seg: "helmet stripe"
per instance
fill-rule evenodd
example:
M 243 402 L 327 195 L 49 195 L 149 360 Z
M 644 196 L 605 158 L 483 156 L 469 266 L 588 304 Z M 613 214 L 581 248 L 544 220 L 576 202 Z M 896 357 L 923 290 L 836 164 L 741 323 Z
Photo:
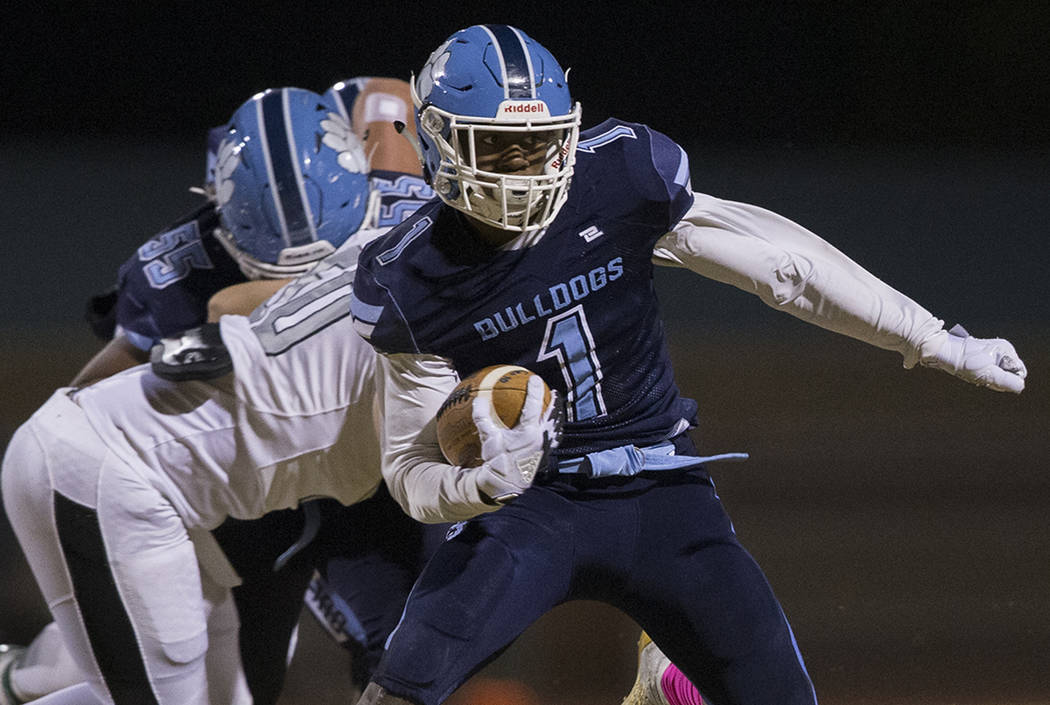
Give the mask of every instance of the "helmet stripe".
M 352 109 L 357 97 L 369 79 L 364 77 L 357 77 L 345 81 L 341 81 L 333 86 L 331 94 L 335 96 L 338 108 L 343 116 L 348 122 L 352 122 Z
M 506 98 L 535 99 L 536 95 L 530 58 L 523 39 L 515 29 L 505 25 L 483 25 L 490 35 L 501 61 L 504 75 L 504 89 Z
M 525 59 L 526 67 L 526 74 L 528 81 L 528 89 L 530 92 L 527 97 L 533 99 L 537 98 L 536 91 L 536 86 L 534 80 L 535 72 L 532 64 L 531 55 L 525 42 L 525 38 L 522 32 L 516 28 L 512 27 L 508 27 L 514 34 L 520 44 Z
M 296 154 L 297 148 L 295 133 L 289 102 L 291 98 L 291 91 L 283 90 L 283 98 L 282 105 L 285 129 L 284 133 L 289 136 L 289 157 L 295 175 L 294 184 L 299 196 L 298 201 L 301 205 L 306 227 L 299 230 L 291 229 L 292 245 L 306 244 L 317 241 L 316 223 L 306 191 L 306 181 L 302 172 L 302 163 Z
M 261 133 L 265 141 L 267 157 L 266 161 L 272 196 L 284 237 L 289 246 L 306 244 L 314 239 L 310 231 L 303 200 L 293 165 L 294 144 L 288 133 L 285 118 L 285 90 L 266 92 L 259 102 Z

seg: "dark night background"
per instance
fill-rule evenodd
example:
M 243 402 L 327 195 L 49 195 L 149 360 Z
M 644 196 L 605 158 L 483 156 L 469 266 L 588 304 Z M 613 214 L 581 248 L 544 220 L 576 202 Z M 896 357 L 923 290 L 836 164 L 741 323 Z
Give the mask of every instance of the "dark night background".
M 85 297 L 111 284 L 117 266 L 137 245 L 197 202 L 186 188 L 203 180 L 205 129 L 224 122 L 240 103 L 264 87 L 295 85 L 323 92 L 333 81 L 358 75 L 408 76 L 450 32 L 476 22 L 514 23 L 549 48 L 566 68 L 587 127 L 611 116 L 651 124 L 680 142 L 690 154 L 695 190 L 766 206 L 813 229 L 949 323 L 962 322 L 976 335 L 1009 337 L 1030 367 L 1029 387 L 1020 398 L 978 390 L 929 370 L 903 372 L 894 356 L 804 325 L 740 293 L 681 272 L 658 275 L 682 388 L 701 400 L 704 442 L 712 451 L 749 449 L 750 463 L 716 471 L 721 493 L 744 542 L 758 558 L 783 602 L 823 703 L 1050 703 L 1050 560 L 1047 375 L 1050 317 L 1046 281 L 1050 204 L 1050 4 L 992 1 L 836 3 L 826 2 L 560 3 L 142 3 L 116 8 L 38 2 L 0 9 L 0 235 L 2 265 L 0 443 L 97 349 L 80 320 Z M 599 605 L 560 607 L 489 669 L 493 677 L 519 677 L 548 703 L 617 703 L 633 681 L 633 627 L 627 619 Z M 27 641 L 48 618 L 6 525 L 2 523 L 0 640 Z M 293 670 L 287 702 L 340 702 L 340 658 L 304 623 L 304 647 Z

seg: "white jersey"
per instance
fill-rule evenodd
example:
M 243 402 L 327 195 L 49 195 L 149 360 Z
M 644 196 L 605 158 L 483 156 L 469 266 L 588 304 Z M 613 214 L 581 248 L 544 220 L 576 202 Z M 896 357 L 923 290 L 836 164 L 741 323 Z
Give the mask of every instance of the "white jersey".
M 361 232 L 313 270 L 290 283 L 248 317 L 224 316 L 220 322 L 221 334 L 233 361 L 234 373 L 211 381 L 169 382 L 153 376 L 148 365 L 136 367 L 77 392 L 72 396 L 107 447 L 170 500 L 188 527 L 214 528 L 228 516 L 247 519 L 294 505 L 305 498 L 327 495 L 349 505 L 371 495 L 381 481 L 374 398 L 375 352 L 352 329 L 348 303 L 360 246 L 379 232 Z

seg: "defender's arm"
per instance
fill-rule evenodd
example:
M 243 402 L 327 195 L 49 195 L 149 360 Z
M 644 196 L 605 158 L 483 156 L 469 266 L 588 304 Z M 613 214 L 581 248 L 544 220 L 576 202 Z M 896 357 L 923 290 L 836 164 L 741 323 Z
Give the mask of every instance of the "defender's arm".
M 207 304 L 207 322 L 217 322 L 221 316 L 230 314 L 248 316 L 262 303 L 278 291 L 292 279 L 288 278 L 250 280 L 229 286 L 212 295 Z
M 83 387 L 145 362 L 148 360 L 148 353 L 130 342 L 126 336 L 119 332 L 100 351 L 93 356 L 77 374 L 69 385 L 76 387 Z

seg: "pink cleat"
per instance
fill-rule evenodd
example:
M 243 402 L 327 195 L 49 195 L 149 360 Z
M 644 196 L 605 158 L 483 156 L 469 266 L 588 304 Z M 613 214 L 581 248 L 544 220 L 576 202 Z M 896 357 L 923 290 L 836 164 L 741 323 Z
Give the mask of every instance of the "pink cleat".
M 699 692 L 677 667 L 668 659 L 647 634 L 643 631 L 639 640 L 638 670 L 635 682 L 631 690 L 625 698 L 622 705 L 703 705 L 703 700 Z

